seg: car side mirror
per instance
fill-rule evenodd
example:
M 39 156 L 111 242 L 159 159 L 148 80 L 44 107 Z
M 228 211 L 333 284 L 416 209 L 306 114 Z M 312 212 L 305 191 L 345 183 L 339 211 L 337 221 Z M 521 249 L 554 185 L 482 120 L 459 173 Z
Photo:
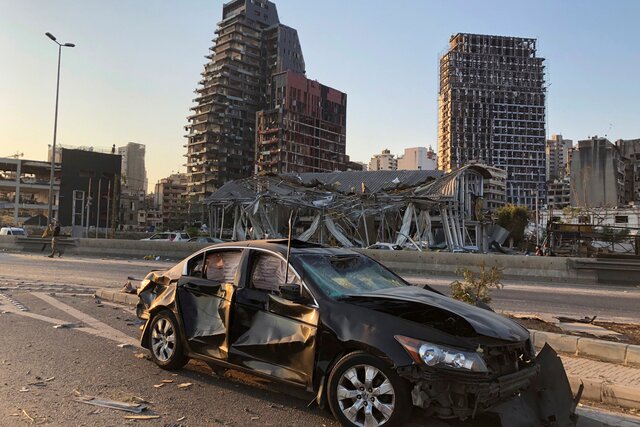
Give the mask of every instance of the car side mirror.
M 279 287 L 279 290 L 282 297 L 283 298 L 290 301 L 298 302 L 302 300 L 302 294 L 300 285 L 295 283 L 288 283 Z

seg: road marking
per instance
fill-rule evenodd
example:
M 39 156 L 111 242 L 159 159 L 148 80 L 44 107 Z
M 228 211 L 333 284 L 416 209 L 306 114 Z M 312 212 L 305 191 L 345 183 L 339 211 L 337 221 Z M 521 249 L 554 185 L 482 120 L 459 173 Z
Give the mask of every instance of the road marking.
M 28 308 L 21 303 L 10 296 L 7 295 L 3 293 L 0 293 L 0 297 L 8 301 L 12 304 L 18 309 L 23 312 L 25 312 L 29 311 Z
M 131 345 L 140 348 L 139 341 L 124 333 L 68 305 L 63 303 L 56 299 L 46 294 L 33 292 L 33 295 L 64 312 L 84 323 L 88 327 L 77 328 L 77 330 L 114 341 L 118 343 Z M 34 313 L 26 313 L 15 311 L 18 314 L 25 315 L 55 324 L 63 324 L 67 322 L 56 319 L 38 315 L 33 316 Z

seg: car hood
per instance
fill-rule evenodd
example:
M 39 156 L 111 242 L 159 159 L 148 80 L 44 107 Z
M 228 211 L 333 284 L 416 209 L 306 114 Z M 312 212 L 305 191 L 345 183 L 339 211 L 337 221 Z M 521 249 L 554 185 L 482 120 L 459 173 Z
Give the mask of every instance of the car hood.
M 425 308 L 436 309 L 458 319 L 464 320 L 473 330 L 476 334 L 511 342 L 520 342 L 529 339 L 530 335 L 527 330 L 515 322 L 491 311 L 473 306 L 416 286 L 408 286 L 404 287 L 392 288 L 374 292 L 354 295 L 349 295 L 342 299 L 345 302 L 357 305 L 364 305 L 369 308 L 404 318 L 406 308 L 400 306 L 394 311 L 392 302 L 404 301 L 410 303 L 414 306 L 419 305 Z M 380 300 L 380 311 L 371 302 Z

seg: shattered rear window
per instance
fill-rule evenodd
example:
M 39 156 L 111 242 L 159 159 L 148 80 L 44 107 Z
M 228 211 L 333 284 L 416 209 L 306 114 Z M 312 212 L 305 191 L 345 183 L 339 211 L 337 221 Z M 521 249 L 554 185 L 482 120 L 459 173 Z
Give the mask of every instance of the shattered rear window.
M 321 290 L 328 296 L 334 298 L 350 295 L 373 292 L 385 289 L 408 286 L 406 283 L 374 261 L 366 257 L 358 255 L 337 256 L 301 255 L 300 258 L 306 278 L 310 279 Z

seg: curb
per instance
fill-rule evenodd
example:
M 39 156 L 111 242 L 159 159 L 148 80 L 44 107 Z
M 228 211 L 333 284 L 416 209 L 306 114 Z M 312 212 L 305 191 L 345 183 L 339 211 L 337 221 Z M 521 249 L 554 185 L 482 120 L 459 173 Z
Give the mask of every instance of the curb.
M 594 358 L 603 361 L 622 365 L 635 367 L 640 366 L 640 345 L 619 343 L 602 340 L 571 335 L 553 333 L 534 330 L 530 330 L 535 348 L 542 348 L 546 342 L 558 352 L 580 357 Z
M 135 294 L 131 294 L 123 293 L 118 290 L 109 289 L 103 288 L 98 288 L 95 292 L 95 297 L 100 298 L 107 301 L 136 306 L 139 300 L 138 296 Z
M 627 408 L 640 409 L 640 388 L 627 386 L 589 378 L 582 378 L 578 375 L 567 375 L 571 389 L 574 394 L 578 391 L 580 384 L 584 384 L 582 398 L 591 401 L 604 403 Z

